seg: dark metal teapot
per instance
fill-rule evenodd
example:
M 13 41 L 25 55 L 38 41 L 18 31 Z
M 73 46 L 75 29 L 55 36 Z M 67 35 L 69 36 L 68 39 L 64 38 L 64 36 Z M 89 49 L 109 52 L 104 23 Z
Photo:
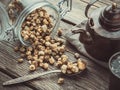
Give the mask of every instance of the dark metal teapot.
M 80 37 L 79 38 L 80 42 L 82 42 L 87 52 L 88 53 L 93 57 L 98 60 L 105 61 L 107 62 L 112 55 L 116 52 L 120 51 L 120 7 L 117 7 L 117 6 L 114 2 L 113 5 L 107 6 L 100 8 L 99 8 L 93 12 L 92 13 L 91 15 L 88 15 L 89 8 L 97 1 L 99 0 L 91 0 L 91 1 L 87 6 L 85 12 L 85 14 L 88 19 L 86 23 L 85 24 L 85 30 L 80 29 L 78 32 L 80 33 Z

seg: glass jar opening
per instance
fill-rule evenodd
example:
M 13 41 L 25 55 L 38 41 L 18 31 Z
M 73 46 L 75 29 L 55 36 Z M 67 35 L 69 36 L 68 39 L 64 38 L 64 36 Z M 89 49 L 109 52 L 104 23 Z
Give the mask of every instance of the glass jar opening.
M 56 32 L 57 28 L 56 30 L 56 26 L 58 29 L 58 23 L 60 22 L 59 18 L 60 18 L 59 12 L 56 7 L 55 7 L 51 4 L 47 2 L 39 2 L 41 3 L 37 3 L 33 5 L 30 8 L 30 6 L 28 7 L 23 11 L 18 19 L 15 30 L 15 36 L 16 34 L 23 45 L 27 45 L 30 44 L 27 40 L 26 42 L 26 38 L 24 38 L 24 35 L 22 35 L 23 28 L 22 28 L 24 25 L 24 30 L 28 28 L 32 28 L 33 29 L 29 32 L 31 33 L 35 32 L 34 30 L 39 28 L 40 30 L 40 28 L 44 29 L 46 28 L 50 30 L 51 31 L 47 31 L 51 33 L 54 32 Z M 36 34 L 39 35 L 39 33 Z M 37 14 L 36 12 L 37 10 Z

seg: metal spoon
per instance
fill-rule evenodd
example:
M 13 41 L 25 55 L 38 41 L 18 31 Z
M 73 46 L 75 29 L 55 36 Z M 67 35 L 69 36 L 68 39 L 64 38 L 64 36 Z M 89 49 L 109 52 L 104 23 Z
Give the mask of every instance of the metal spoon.
M 24 82 L 31 80 L 32 80 L 41 76 L 46 75 L 52 73 L 62 73 L 61 70 L 51 70 L 53 71 L 42 72 L 44 73 L 39 73 L 31 75 L 27 75 L 14 79 L 7 81 L 3 83 L 4 86 L 9 85 L 16 84 Z M 64 74 L 66 75 L 71 76 L 79 74 L 83 72 L 84 70 L 80 71 L 78 73 L 70 74 Z

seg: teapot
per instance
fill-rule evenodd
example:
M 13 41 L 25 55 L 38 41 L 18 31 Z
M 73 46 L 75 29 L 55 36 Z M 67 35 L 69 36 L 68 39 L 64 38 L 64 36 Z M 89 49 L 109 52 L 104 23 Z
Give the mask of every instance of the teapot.
M 86 6 L 85 11 L 85 16 L 88 18 L 86 22 L 82 23 L 81 26 L 85 28 L 83 30 L 82 28 L 76 31 L 73 31 L 73 33 L 80 33 L 79 40 L 83 45 L 88 54 L 98 60 L 108 62 L 110 57 L 115 53 L 119 51 L 120 51 L 120 7 L 115 3 L 111 4 L 113 5 L 106 6 L 99 8 L 94 11 L 89 15 L 88 14 L 89 8 L 96 2 L 100 0 L 91 0 L 89 4 Z

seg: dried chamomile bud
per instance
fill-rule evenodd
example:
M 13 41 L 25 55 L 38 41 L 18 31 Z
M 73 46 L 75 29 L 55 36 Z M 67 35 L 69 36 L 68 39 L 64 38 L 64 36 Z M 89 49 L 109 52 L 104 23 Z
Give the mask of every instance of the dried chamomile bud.
M 36 66 L 34 67 L 38 67 L 38 63 L 39 62 L 35 61 L 30 62 L 34 65 Z
M 80 54 L 79 53 L 75 53 L 74 56 L 77 60 L 78 59 L 80 58 Z
M 27 40 L 29 39 L 29 36 L 28 35 L 24 35 L 24 38 L 22 39 Z
M 52 56 L 49 60 L 50 65 L 51 64 L 54 64 L 55 62 L 55 60 Z
M 46 53 L 44 54 L 51 54 L 52 52 L 52 50 L 48 49 L 47 48 L 44 52 Z
M 37 61 L 38 60 L 38 56 L 36 54 L 34 57 L 33 55 L 33 60 Z
M 56 43 L 57 42 L 60 42 L 62 45 L 65 41 L 66 40 L 59 38 L 55 38 Z
M 67 62 L 67 67 L 68 69 L 72 69 L 73 65 L 73 63 L 71 62 Z
M 59 28 L 57 33 L 59 37 L 62 36 L 63 32 L 62 33 L 62 29 Z
M 28 60 L 32 60 L 33 58 L 33 56 L 32 55 L 28 55 L 27 58 Z
M 82 70 L 86 69 L 86 63 L 79 59 L 78 58 L 77 65 L 78 63 L 78 67 L 81 71 Z
M 26 54 L 27 55 L 31 55 L 31 51 L 27 51 Z
M 47 70 L 49 68 L 49 64 L 48 63 L 44 63 L 43 65 L 43 69 Z
M 36 69 L 35 65 L 30 65 L 29 68 L 30 71 L 35 71 Z
M 59 84 L 63 84 L 64 82 L 64 78 L 59 78 L 57 83 Z
M 52 44 L 50 45 L 51 49 L 57 49 L 57 44 Z
M 60 67 L 63 63 L 61 61 L 57 61 L 55 66 Z
M 40 11 L 39 14 L 40 17 L 43 17 L 44 16 L 44 12 L 42 11 Z
M 44 64 L 43 63 L 39 63 L 39 65 L 42 69 Z
M 42 27 L 42 31 L 45 32 L 47 31 L 47 25 L 43 25 Z
M 46 18 L 45 20 L 44 18 L 43 23 L 46 25 L 50 24 L 49 23 Z
M 40 51 L 39 50 L 38 55 L 42 55 L 40 56 L 45 55 L 45 52 L 44 51 Z
M 45 61 L 48 62 L 50 58 L 50 56 L 49 55 L 45 55 L 44 58 Z
M 65 74 L 67 70 L 67 65 L 62 65 L 61 68 L 62 73 L 64 73 Z
M 45 44 L 48 48 L 51 44 L 50 42 L 45 42 Z
M 19 47 L 17 46 L 15 46 L 14 49 L 14 51 L 19 51 Z
M 30 59 L 28 62 L 31 66 L 32 62 Z
M 75 73 L 79 72 L 79 68 L 78 67 L 73 65 L 73 67 L 71 69 L 72 72 Z
M 58 60 L 60 57 L 61 56 L 58 55 L 54 56 L 54 59 Z
M 23 58 L 19 58 L 17 61 L 19 62 L 17 63 L 22 63 L 24 61 Z
M 25 47 L 21 47 L 20 50 L 20 52 L 25 52 L 26 48 L 25 50 Z
M 66 64 L 68 60 L 69 59 L 65 57 L 61 59 L 62 63 Z
M 50 36 L 46 36 L 45 39 L 46 41 L 50 41 L 51 39 L 51 37 Z
M 37 58 L 38 63 L 43 63 L 43 60 L 39 58 L 38 60 Z
M 66 55 L 62 55 L 61 58 L 65 58 L 68 59 L 68 56 Z
M 63 46 L 59 47 L 59 51 L 61 52 L 65 52 L 65 45 L 61 45 Z
M 44 56 L 39 56 L 39 59 L 44 60 Z
M 34 49 L 30 46 L 28 47 L 27 48 L 28 51 L 32 51 Z

